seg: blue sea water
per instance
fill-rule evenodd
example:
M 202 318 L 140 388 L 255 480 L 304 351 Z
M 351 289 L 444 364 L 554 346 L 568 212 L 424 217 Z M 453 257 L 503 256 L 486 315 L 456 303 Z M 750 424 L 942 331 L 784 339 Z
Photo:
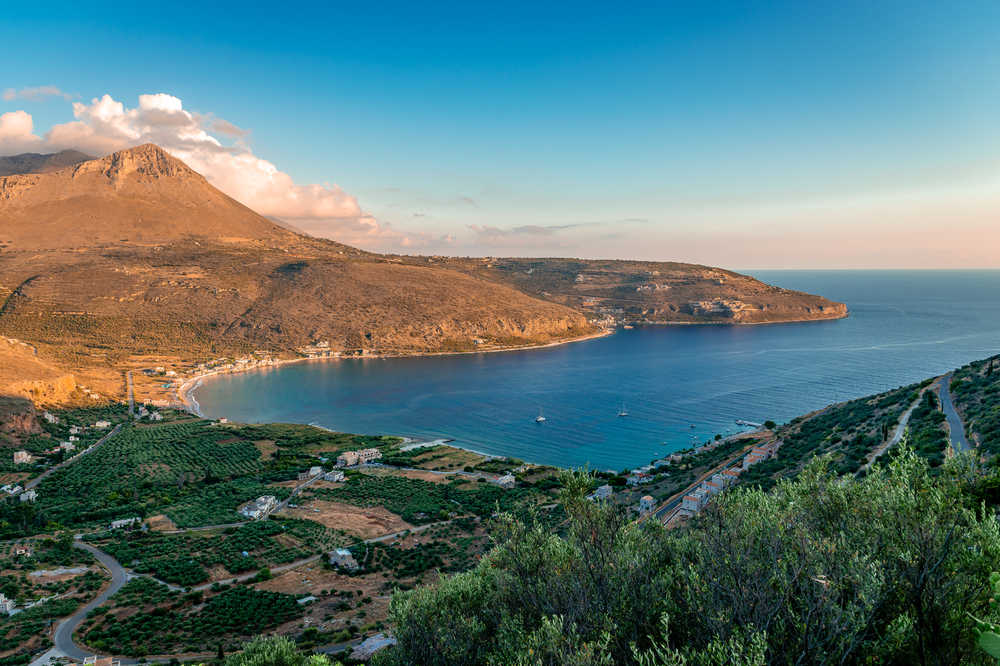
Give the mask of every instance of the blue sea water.
M 849 304 L 850 317 L 835 321 L 757 326 L 661 326 L 622 330 L 609 337 L 539 350 L 420 358 L 335 360 L 294 364 L 273 369 L 207 379 L 195 394 L 204 414 L 238 421 L 311 423 L 346 432 L 453 438 L 459 446 L 546 464 L 611 469 L 633 467 L 697 441 L 738 431 L 736 419 L 783 421 L 828 404 L 908 384 L 1000 352 L 1000 271 L 755 271 L 754 276 L 780 286 L 819 294 Z M 616 416 L 623 401 L 630 415 Z M 540 408 L 548 420 L 534 423 Z

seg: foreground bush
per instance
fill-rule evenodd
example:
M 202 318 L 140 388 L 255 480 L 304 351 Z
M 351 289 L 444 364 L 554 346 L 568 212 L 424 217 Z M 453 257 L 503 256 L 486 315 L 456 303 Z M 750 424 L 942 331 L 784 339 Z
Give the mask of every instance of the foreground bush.
M 590 503 L 583 498 L 591 480 L 581 473 L 566 475 L 562 500 L 570 517 L 563 536 L 507 518 L 502 520 L 495 549 L 472 571 L 445 578 L 436 586 L 395 595 L 390 611 L 399 645 L 376 658 L 380 665 L 413 664 L 643 664 L 955 664 L 986 663 L 987 656 L 976 648 L 968 617 L 990 617 L 988 576 L 1000 559 L 1000 533 L 997 522 L 963 492 L 970 461 L 948 463 L 941 474 L 929 475 L 927 464 L 906 447 L 891 464 L 857 481 L 840 478 L 820 458 L 795 480 L 782 482 L 772 491 L 734 490 L 724 494 L 687 529 L 667 531 L 653 522 L 634 524 L 619 506 Z

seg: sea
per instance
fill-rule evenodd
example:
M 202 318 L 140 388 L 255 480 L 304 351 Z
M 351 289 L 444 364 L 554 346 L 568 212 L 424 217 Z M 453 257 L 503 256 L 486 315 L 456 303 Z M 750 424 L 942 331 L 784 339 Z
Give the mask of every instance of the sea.
M 554 466 L 617 470 L 635 467 L 716 436 L 740 432 L 738 421 L 784 421 L 827 405 L 909 384 L 1000 352 L 1000 271 L 786 271 L 748 271 L 770 284 L 822 295 L 848 304 L 850 317 L 832 321 L 746 326 L 644 326 L 587 341 L 534 350 L 410 358 L 322 360 L 206 379 L 193 393 L 204 415 L 245 422 L 295 422 L 355 433 L 400 435 L 420 440 L 451 439 L 457 447 Z

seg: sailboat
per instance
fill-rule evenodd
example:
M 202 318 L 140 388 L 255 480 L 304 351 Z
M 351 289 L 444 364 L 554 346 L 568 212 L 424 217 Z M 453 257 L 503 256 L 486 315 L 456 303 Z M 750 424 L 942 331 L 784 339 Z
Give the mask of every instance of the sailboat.
M 629 415 L 626 409 L 625 404 L 623 401 L 617 415 L 619 417 L 624 417 Z
M 539 413 L 535 420 L 536 423 L 541 423 L 546 421 L 546 416 L 545 418 L 542 412 L 542 410 L 540 407 L 539 412 Z

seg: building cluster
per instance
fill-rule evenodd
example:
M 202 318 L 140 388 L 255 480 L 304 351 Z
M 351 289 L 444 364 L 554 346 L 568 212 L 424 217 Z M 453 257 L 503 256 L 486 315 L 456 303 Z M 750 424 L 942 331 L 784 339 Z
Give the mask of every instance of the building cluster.
M 740 474 L 755 464 L 774 456 L 778 448 L 778 442 L 771 442 L 767 444 L 755 446 L 747 453 L 739 464 L 716 473 L 704 481 L 693 491 L 683 497 L 680 510 L 692 514 L 698 512 L 716 495 L 738 481 Z
M 383 457 L 381 453 L 377 448 L 368 448 L 363 450 L 345 452 L 339 455 L 337 459 L 337 467 L 352 467 L 370 463 Z
M 636 287 L 635 290 L 637 292 L 654 292 L 664 290 L 668 290 L 672 287 L 669 285 L 658 283 L 646 283 Z
M 34 458 L 28 451 L 22 450 L 18 450 L 13 453 L 13 464 L 29 464 L 33 462 Z
M 246 357 L 240 358 L 230 361 L 227 359 L 217 359 L 199 364 L 195 368 L 195 374 L 201 375 L 220 374 L 245 371 L 250 369 L 268 367 L 275 365 L 276 361 L 267 355 L 260 358 L 254 357 Z
M 0 486 L 0 491 L 11 497 L 18 497 L 20 502 L 33 502 L 37 500 L 38 495 L 35 490 L 29 490 L 25 491 L 21 486 L 15 483 Z
M 146 405 L 138 405 L 138 407 L 136 415 L 138 419 L 147 418 L 151 421 L 161 421 L 164 417 L 157 411 L 148 409 Z
M 777 442 L 772 442 L 768 444 L 754 447 L 743 459 L 741 468 L 745 470 L 755 464 L 773 457 L 777 450 Z
M 52 424 L 56 424 L 59 422 L 59 418 L 47 411 L 43 411 L 42 417 L 49 423 Z
M 275 496 L 269 495 L 261 496 L 254 500 L 245 504 L 239 508 L 239 513 L 244 516 L 253 520 L 258 520 L 264 518 L 277 507 L 279 502 Z
M 298 348 L 298 352 L 310 358 L 337 358 L 341 356 L 341 352 L 330 349 L 329 341 L 320 341 Z

